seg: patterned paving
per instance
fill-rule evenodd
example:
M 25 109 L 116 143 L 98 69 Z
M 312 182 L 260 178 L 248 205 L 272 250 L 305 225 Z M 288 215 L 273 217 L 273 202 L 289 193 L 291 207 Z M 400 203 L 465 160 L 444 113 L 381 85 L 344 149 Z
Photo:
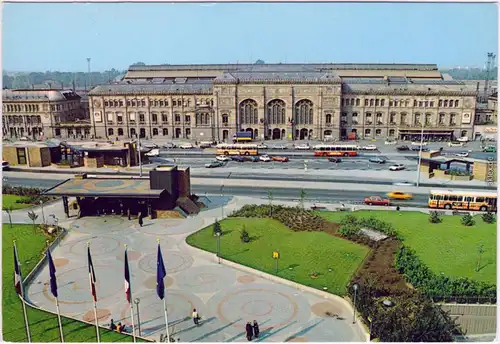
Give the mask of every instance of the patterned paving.
M 56 195 L 60 195 L 69 194 L 73 196 L 79 195 L 84 196 L 110 194 L 120 194 L 124 196 L 131 195 L 159 195 L 163 190 L 151 190 L 149 180 L 125 179 L 72 179 L 48 191 L 47 194 Z

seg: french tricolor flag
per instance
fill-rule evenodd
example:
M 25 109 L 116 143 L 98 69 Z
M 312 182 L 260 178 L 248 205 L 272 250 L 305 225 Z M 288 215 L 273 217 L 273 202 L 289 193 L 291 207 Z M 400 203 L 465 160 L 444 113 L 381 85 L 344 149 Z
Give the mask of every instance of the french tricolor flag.
M 15 243 L 13 247 L 14 251 L 14 264 L 15 266 L 14 283 L 17 294 L 23 297 L 24 291 L 23 293 L 22 281 L 21 272 L 18 259 L 17 250 Z
M 124 287 L 127 301 L 130 303 L 131 303 L 131 297 L 130 278 L 130 273 L 129 269 L 128 260 L 127 249 L 125 249 L 125 259 L 124 257 L 125 265 L 125 276 Z

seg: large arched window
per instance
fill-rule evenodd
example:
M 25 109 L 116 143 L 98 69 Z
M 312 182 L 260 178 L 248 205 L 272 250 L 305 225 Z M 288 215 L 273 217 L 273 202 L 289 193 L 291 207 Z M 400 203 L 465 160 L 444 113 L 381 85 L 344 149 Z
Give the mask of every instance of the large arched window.
M 304 99 L 296 103 L 295 110 L 295 124 L 301 125 L 304 124 L 308 124 L 312 125 L 313 123 L 314 118 L 313 111 L 313 104 L 310 100 Z
M 286 123 L 285 114 L 285 108 L 286 106 L 284 101 L 282 100 L 277 99 L 270 101 L 267 106 L 267 120 L 268 124 L 284 124 Z
M 247 99 L 240 103 L 239 112 L 240 110 L 240 124 L 257 124 L 258 122 L 258 117 L 257 102 L 251 99 Z

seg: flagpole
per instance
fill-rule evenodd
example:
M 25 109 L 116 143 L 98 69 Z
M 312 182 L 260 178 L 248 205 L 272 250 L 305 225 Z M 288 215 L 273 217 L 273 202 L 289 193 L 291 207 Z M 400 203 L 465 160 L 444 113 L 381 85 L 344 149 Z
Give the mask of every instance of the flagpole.
M 100 343 L 100 334 L 98 321 L 97 312 L 97 299 L 95 294 L 94 296 L 95 288 L 95 281 L 93 280 L 93 276 L 94 272 L 93 269 L 93 265 L 90 260 L 90 242 L 87 242 L 88 251 L 89 259 L 89 279 L 92 295 L 94 306 L 94 310 L 95 324 L 96 330 L 97 342 Z
M 60 332 L 61 342 L 64 343 L 64 336 L 62 327 L 62 323 L 60 314 L 60 310 L 59 306 L 58 297 L 56 297 L 56 303 L 57 313 L 59 325 Z
M 19 265 L 18 255 L 17 250 L 16 242 L 14 239 L 13 243 L 14 245 L 15 257 L 16 261 L 15 262 L 16 266 L 19 270 L 20 281 L 21 299 L 22 304 L 25 323 L 25 327 L 26 329 L 28 342 L 31 343 L 31 336 L 30 332 L 28 319 L 27 314 L 26 306 L 24 298 L 24 289 L 21 271 Z
M 132 303 L 132 297 L 131 282 L 129 279 L 128 284 L 129 282 L 129 287 L 130 293 L 129 291 L 130 297 L 129 303 L 131 314 L 132 323 L 133 333 L 133 342 L 136 343 L 136 337 L 135 322 L 133 308 L 131 301 Z M 125 244 L 125 255 L 127 259 L 126 260 L 126 268 L 129 269 L 128 265 L 127 250 L 127 244 Z
M 163 299 L 164 309 L 165 320 L 166 326 L 167 342 L 170 342 L 169 328 L 168 321 L 167 302 L 166 304 L 166 293 L 165 291 L 165 295 Z M 160 240 L 159 238 L 157 239 L 158 245 L 160 244 Z

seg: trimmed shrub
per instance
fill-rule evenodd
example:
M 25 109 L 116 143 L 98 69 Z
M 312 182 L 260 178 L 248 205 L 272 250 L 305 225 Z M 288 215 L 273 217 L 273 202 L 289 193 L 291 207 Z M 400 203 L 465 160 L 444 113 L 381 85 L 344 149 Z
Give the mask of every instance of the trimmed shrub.
M 250 242 L 250 236 L 248 232 L 245 227 L 240 231 L 240 238 L 243 243 L 247 243 Z
M 442 221 L 441 217 L 437 211 L 431 211 L 429 217 L 429 222 L 432 223 L 441 223 Z
M 218 232 L 219 233 L 222 235 L 222 232 L 220 223 L 216 218 L 216 220 L 213 225 L 213 235 L 216 236 Z
M 464 226 L 472 226 L 476 223 L 475 222 L 473 218 L 470 214 L 467 214 L 463 216 L 462 215 L 461 222 Z
M 489 212 L 482 215 L 482 220 L 486 223 L 495 223 L 496 221 L 495 215 L 493 213 Z

